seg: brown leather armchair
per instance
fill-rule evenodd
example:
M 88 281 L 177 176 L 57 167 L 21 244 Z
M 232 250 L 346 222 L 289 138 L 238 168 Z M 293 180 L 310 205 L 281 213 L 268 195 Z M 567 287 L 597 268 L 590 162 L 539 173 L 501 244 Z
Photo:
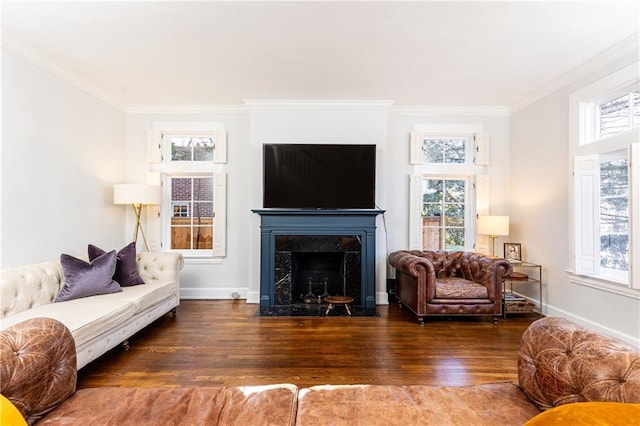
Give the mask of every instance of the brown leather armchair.
M 426 316 L 470 316 L 483 315 L 492 316 L 493 322 L 497 323 L 498 319 L 502 314 L 502 278 L 512 273 L 512 265 L 504 259 L 490 257 L 479 253 L 456 251 L 409 251 L 404 250 L 394 252 L 389 255 L 389 262 L 396 270 L 396 296 L 401 306 L 408 308 L 417 315 L 419 323 L 423 325 Z

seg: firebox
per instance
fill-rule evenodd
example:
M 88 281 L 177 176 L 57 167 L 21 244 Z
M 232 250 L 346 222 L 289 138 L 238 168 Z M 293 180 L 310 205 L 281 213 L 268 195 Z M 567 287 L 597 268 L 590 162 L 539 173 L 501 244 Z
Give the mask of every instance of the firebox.
M 274 295 L 275 305 L 308 304 L 323 304 L 324 297 L 331 296 L 348 296 L 354 298 L 354 305 L 361 305 L 361 252 L 362 248 L 361 239 L 358 235 L 345 236 L 307 235 L 281 235 L 275 237 L 275 290 Z

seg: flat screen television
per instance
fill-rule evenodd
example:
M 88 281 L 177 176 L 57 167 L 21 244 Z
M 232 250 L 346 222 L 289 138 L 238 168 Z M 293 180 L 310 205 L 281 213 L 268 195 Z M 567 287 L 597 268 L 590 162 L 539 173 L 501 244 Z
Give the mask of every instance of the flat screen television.
M 375 209 L 375 195 L 376 145 L 333 144 L 263 144 L 263 208 L 331 209 Z

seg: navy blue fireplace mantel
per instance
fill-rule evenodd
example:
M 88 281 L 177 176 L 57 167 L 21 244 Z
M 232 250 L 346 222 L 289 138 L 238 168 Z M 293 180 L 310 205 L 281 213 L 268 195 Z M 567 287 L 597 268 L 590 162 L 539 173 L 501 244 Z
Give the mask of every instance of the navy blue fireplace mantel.
M 376 216 L 382 214 L 385 210 L 375 209 L 349 209 L 327 210 L 299 209 L 253 209 L 252 211 L 261 216 L 261 227 L 260 308 L 269 308 L 275 306 L 276 266 L 276 237 L 283 236 L 355 236 L 361 243 L 361 253 L 360 290 L 361 298 L 360 305 L 364 308 L 375 308 L 376 304 L 375 293 L 375 280 Z

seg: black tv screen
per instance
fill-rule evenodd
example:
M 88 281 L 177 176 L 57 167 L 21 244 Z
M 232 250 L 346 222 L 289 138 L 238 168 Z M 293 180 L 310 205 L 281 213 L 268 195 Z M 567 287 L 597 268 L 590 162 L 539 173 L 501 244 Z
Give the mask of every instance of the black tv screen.
M 264 184 L 263 189 L 263 208 L 336 209 L 371 209 L 375 207 L 375 189 L 376 145 L 307 144 L 264 144 L 263 155 Z

